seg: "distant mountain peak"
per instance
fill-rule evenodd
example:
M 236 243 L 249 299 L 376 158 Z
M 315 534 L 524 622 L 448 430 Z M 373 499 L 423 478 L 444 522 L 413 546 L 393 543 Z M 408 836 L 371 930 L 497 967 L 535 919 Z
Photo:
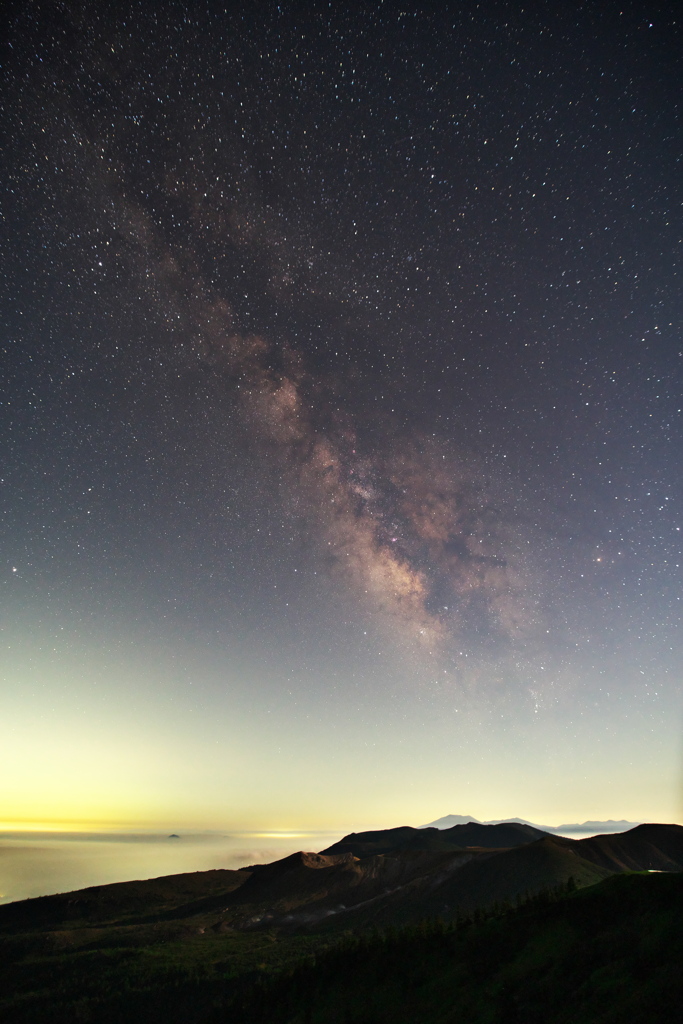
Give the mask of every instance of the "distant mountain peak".
M 419 826 L 419 828 L 428 828 L 433 827 L 441 829 L 449 828 L 455 825 L 472 823 L 481 824 L 480 820 L 472 816 L 465 816 L 453 814 L 449 814 L 434 821 L 426 825 Z

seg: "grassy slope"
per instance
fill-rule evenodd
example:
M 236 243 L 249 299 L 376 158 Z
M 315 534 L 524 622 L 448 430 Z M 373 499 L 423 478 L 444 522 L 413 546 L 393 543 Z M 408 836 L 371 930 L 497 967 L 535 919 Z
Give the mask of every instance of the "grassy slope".
M 164 876 L 154 879 L 107 884 L 67 893 L 38 897 L 0 906 L 0 934 L 19 930 L 27 932 L 62 927 L 66 924 L 75 927 L 116 920 L 136 919 L 142 915 L 161 915 L 171 913 L 182 907 L 194 912 L 225 902 L 225 895 L 240 887 L 249 876 L 249 871 L 217 869 Z
M 167 933 L 135 927 L 111 927 L 84 931 L 57 930 L 46 935 L 5 937 L 0 943 L 0 1021 L 25 1024 L 61 1024 L 62 1020 L 104 1024 L 124 1022 L 188 1022 L 204 1020 L 214 1000 L 229 1001 L 234 993 L 248 986 L 265 972 L 275 972 L 304 961 L 325 943 L 319 936 L 293 936 L 282 942 L 268 932 L 200 934 L 180 933 L 172 926 Z
M 216 1013 L 211 1022 L 290 1024 L 520 1024 L 650 1024 L 678 1019 L 683 992 L 683 940 L 680 924 L 683 907 L 683 875 L 620 875 L 545 907 L 542 898 L 520 910 L 454 931 L 446 929 L 409 929 L 389 936 L 348 943 L 322 956 L 314 967 L 303 968 L 249 996 L 241 1013 Z

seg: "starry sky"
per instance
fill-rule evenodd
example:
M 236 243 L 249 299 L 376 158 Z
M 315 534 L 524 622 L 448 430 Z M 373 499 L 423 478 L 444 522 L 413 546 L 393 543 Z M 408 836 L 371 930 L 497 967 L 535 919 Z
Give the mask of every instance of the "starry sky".
M 675 260 L 680 239 L 680 27 L 673 4 L 547 3 L 120 3 L 66 0 L 15 4 L 3 60 L 2 467 L 2 811 L 6 827 L 358 828 L 422 823 L 446 813 L 525 817 L 550 824 L 593 818 L 676 821 L 683 815 L 681 576 L 681 301 Z

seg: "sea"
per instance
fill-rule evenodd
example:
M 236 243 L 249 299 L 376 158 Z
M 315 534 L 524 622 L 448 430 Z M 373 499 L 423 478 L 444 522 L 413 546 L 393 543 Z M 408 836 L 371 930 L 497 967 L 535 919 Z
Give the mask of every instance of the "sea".
M 345 832 L 218 832 L 166 834 L 136 833 L 58 832 L 0 832 L 0 904 L 45 895 L 68 892 L 96 885 L 220 868 L 234 869 L 257 863 L 268 863 L 300 850 L 320 852 L 342 838 Z

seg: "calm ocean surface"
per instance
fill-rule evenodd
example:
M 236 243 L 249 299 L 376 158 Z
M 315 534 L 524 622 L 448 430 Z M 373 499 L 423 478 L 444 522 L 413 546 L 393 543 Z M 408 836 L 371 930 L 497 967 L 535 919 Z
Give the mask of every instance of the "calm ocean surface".
M 88 886 L 137 879 L 145 879 L 176 873 L 223 868 L 233 869 L 254 863 L 274 861 L 298 850 L 320 851 L 343 837 L 343 832 L 195 834 L 183 834 L 178 839 L 149 834 L 0 832 L 0 903 L 83 888 Z

